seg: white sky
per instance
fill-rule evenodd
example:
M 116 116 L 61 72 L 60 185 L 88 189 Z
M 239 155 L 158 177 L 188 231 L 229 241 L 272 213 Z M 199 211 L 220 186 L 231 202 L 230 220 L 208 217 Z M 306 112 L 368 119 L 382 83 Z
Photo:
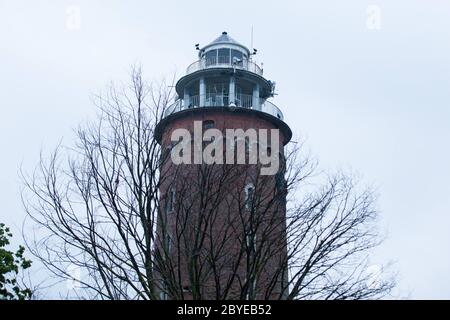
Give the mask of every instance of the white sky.
M 73 129 L 79 122 L 93 117 L 95 110 L 90 101 L 90 94 L 102 89 L 111 81 L 125 81 L 131 64 L 141 62 L 148 78 L 170 77 L 175 71 L 181 74 L 196 58 L 195 43 L 207 44 L 225 30 L 235 39 L 250 47 L 251 25 L 254 29 L 254 45 L 258 50 L 258 61 L 264 63 L 265 76 L 277 82 L 278 96 L 273 100 L 282 110 L 294 133 L 307 138 L 308 146 L 326 168 L 350 167 L 362 174 L 365 181 L 378 187 L 382 214 L 381 224 L 389 237 L 373 256 L 373 264 L 393 260 L 399 273 L 399 295 L 417 298 L 450 298 L 450 211 L 450 147 L 450 0 L 435 0 L 255 1 L 84 1 L 0 0 L 0 200 L 2 204 L 0 220 L 10 224 L 17 235 L 24 215 L 20 200 L 20 180 L 17 172 L 21 164 L 28 171 L 36 164 L 41 147 L 49 151 L 63 138 L 70 144 Z M 373 3 L 381 9 L 381 31 L 368 30 L 366 9 Z M 67 9 L 71 6 L 79 7 L 81 14 L 80 29 L 71 30 L 67 25 Z

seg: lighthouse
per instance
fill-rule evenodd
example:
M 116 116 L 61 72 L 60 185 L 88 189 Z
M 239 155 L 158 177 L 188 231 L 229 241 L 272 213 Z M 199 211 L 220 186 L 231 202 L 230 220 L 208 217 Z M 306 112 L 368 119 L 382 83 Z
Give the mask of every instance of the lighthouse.
M 289 264 L 286 234 L 286 189 L 284 177 L 284 146 L 290 141 L 292 134 L 279 107 L 270 101 L 274 94 L 275 83 L 265 77 L 262 67 L 254 62 L 255 48 L 251 50 L 229 36 L 227 32 L 223 32 L 220 36 L 205 46 L 196 45 L 198 59 L 187 67 L 186 73 L 175 84 L 177 100 L 166 108 L 155 129 L 155 136 L 161 147 L 160 184 L 160 198 L 155 255 L 155 272 L 159 277 L 160 298 L 165 299 L 283 299 L 288 293 L 287 281 Z M 204 154 L 212 155 L 213 160 L 205 161 Z M 263 158 L 273 163 L 263 162 Z

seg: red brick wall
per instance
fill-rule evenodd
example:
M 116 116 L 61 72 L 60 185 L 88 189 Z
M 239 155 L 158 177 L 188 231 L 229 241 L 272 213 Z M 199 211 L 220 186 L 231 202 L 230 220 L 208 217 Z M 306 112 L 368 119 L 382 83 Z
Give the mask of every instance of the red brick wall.
M 271 296 L 266 296 L 266 290 L 279 264 L 279 260 L 285 259 L 287 254 L 286 241 L 283 236 L 285 224 L 286 204 L 284 198 L 278 196 L 275 201 L 273 193 L 277 189 L 275 176 L 256 177 L 259 170 L 253 165 L 229 165 L 219 166 L 212 170 L 210 185 L 202 186 L 198 183 L 200 167 L 195 165 L 173 165 L 169 159 L 161 168 L 162 181 L 160 191 L 163 204 L 170 188 L 175 188 L 177 201 L 175 213 L 167 214 L 163 208 L 160 213 L 160 219 L 166 219 L 168 232 L 178 238 L 180 225 L 184 223 L 188 226 L 183 232 L 193 235 L 175 241 L 171 254 L 176 269 L 180 271 L 182 287 L 188 287 L 190 283 L 189 270 L 188 266 L 191 253 L 183 251 L 195 235 L 196 214 L 203 209 L 187 210 L 181 207 L 191 204 L 196 208 L 204 207 L 205 212 L 214 211 L 207 236 L 212 238 L 209 243 L 223 243 L 221 238 L 226 234 L 227 239 L 222 253 L 227 251 L 228 255 L 220 256 L 225 261 L 228 256 L 230 260 L 243 262 L 236 269 L 224 267 L 221 273 L 220 286 L 224 287 L 234 272 L 235 277 L 231 286 L 231 292 L 239 292 L 239 280 L 244 282 L 246 271 L 246 259 L 238 260 L 234 257 L 239 255 L 242 245 L 245 223 L 242 219 L 247 214 L 243 211 L 244 187 L 250 181 L 256 181 L 257 193 L 262 196 L 261 206 L 264 210 L 257 219 L 264 225 L 261 235 L 256 234 L 257 240 L 262 241 L 261 247 L 277 243 L 276 248 L 263 248 L 270 256 L 259 276 L 256 286 L 257 297 L 262 299 L 267 298 L 277 298 L 280 290 L 275 290 Z M 203 112 L 197 111 L 188 113 L 167 123 L 162 134 L 162 151 L 171 145 L 170 137 L 174 129 L 185 128 L 192 132 L 194 121 L 214 120 L 216 129 L 270 129 L 277 129 L 276 125 L 272 122 L 262 118 L 256 113 L 249 113 L 214 111 Z M 202 289 L 204 298 L 211 299 L 217 298 L 217 282 L 213 275 L 208 275 L 206 270 Z M 210 203 L 200 204 L 200 188 L 206 188 L 211 195 Z M 215 204 L 214 199 L 215 187 L 221 196 L 219 203 Z M 286 139 L 280 131 L 280 151 L 283 155 L 282 142 Z M 224 175 L 221 170 L 226 170 L 228 175 L 225 183 L 219 178 Z M 229 294 L 227 298 L 240 298 L 239 295 Z M 208 243 L 204 244 L 205 252 L 211 249 Z M 223 182 L 220 186 L 214 184 L 215 180 Z M 273 230 L 273 239 L 271 237 L 269 230 Z M 190 298 L 190 294 L 186 293 L 185 298 Z M 183 258 L 177 260 L 178 255 Z M 159 234 L 163 233 L 158 229 Z

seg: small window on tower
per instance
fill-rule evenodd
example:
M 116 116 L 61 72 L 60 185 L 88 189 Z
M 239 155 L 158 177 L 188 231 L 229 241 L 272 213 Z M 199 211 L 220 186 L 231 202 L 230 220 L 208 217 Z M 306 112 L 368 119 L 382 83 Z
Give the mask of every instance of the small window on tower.
M 173 246 L 173 242 L 171 237 L 168 234 L 166 240 L 167 241 L 166 246 L 167 244 L 167 253 L 170 254 L 171 254 Z
M 256 253 L 256 234 L 252 233 L 247 233 L 246 236 L 246 244 L 248 249 L 254 253 L 255 251 Z
M 203 130 L 205 130 L 210 129 L 215 127 L 215 122 L 212 120 L 207 120 L 203 121 Z
M 246 209 L 250 210 L 252 207 L 253 206 L 255 189 L 254 185 L 250 183 L 245 188 L 245 205 Z
M 172 188 L 171 188 L 168 193 L 166 197 L 166 213 L 171 213 L 174 211 L 175 203 L 175 190 Z

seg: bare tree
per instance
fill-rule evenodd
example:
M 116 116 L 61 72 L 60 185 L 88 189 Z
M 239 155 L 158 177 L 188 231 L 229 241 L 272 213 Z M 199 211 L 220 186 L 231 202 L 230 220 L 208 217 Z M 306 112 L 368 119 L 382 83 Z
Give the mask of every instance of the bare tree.
M 387 294 L 394 284 L 392 279 L 381 279 L 375 283 L 366 270 L 369 251 L 379 244 L 376 222 L 375 200 L 372 191 L 359 188 L 350 176 L 344 174 L 328 175 L 318 173 L 316 162 L 305 154 L 301 145 L 288 147 L 281 171 L 275 176 L 259 176 L 257 166 L 243 165 L 181 165 L 174 169 L 155 137 L 155 127 L 174 99 L 174 94 L 166 83 L 156 86 L 149 85 L 143 80 L 140 69 L 133 69 L 130 86 L 119 88 L 112 86 L 105 96 L 97 96 L 96 103 L 100 111 L 98 121 L 77 129 L 77 143 L 71 148 L 59 146 L 48 160 L 43 155 L 35 172 L 30 175 L 23 174 L 24 185 L 23 203 L 36 231 L 26 239 L 29 249 L 56 277 L 77 282 L 80 288 L 76 293 L 78 297 L 100 299 L 356 299 L 377 298 Z M 251 197 L 244 189 L 250 180 L 252 184 Z M 74 276 L 74 268 L 81 270 L 81 277 Z M 176 188 L 176 196 L 167 191 Z

